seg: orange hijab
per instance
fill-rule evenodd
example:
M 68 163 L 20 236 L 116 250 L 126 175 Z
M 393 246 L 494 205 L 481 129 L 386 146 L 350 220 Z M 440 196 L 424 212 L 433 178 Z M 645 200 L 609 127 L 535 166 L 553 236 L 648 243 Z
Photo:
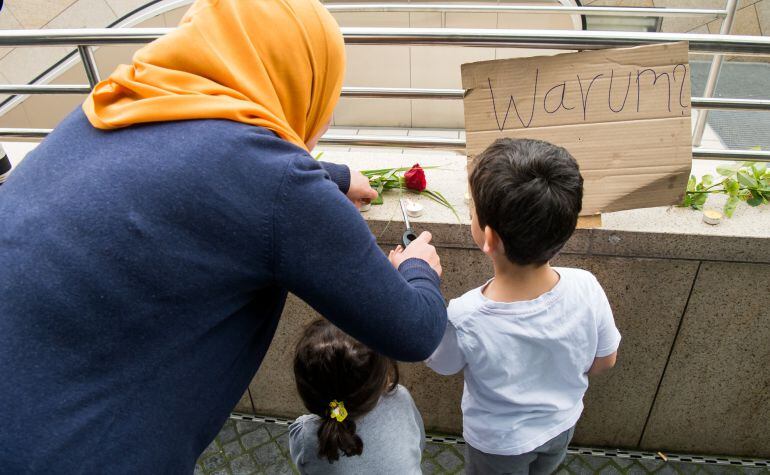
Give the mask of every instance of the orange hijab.
M 98 83 L 83 105 L 83 109 L 94 128 L 113 129 L 140 123 L 194 119 L 228 119 L 270 129 L 286 140 L 307 150 L 306 143 L 318 133 L 331 117 L 342 87 L 345 64 L 343 39 L 335 20 L 317 0 L 197 0 L 185 15 L 177 29 L 137 51 L 130 65 L 121 65 L 105 80 Z

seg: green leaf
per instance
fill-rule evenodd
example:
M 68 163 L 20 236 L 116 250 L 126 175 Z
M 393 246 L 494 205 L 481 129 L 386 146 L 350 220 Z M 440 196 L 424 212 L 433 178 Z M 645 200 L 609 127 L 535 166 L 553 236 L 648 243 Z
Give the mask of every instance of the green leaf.
M 705 175 L 701 178 L 701 183 L 706 187 L 713 185 L 713 176 L 709 174 Z
M 751 190 L 751 198 L 746 201 L 748 205 L 754 207 L 758 206 L 764 202 L 764 197 L 758 192 L 754 190 Z
M 721 165 L 716 168 L 716 170 L 719 175 L 728 177 L 734 175 L 740 169 L 741 165 L 740 163 L 737 163 L 729 165 Z
M 752 176 L 748 175 L 745 171 L 740 171 L 737 175 L 739 183 L 747 187 L 757 187 L 758 184 L 756 179 Z
M 371 204 L 374 205 L 382 205 L 384 202 L 383 196 L 382 194 L 383 190 L 383 186 L 381 183 L 379 186 L 374 189 L 378 192 L 378 195 L 376 199 L 372 200 Z
M 736 181 L 730 178 L 728 178 L 723 181 L 724 185 L 725 192 L 730 196 L 737 196 L 740 189 L 740 184 Z
M 701 210 L 706 201 L 708 197 L 708 193 L 699 193 L 692 197 L 692 202 L 691 206 L 695 209 Z
M 677 206 L 682 207 L 688 207 L 692 205 L 692 197 L 690 193 L 685 193 L 682 202 Z
M 764 162 L 759 162 L 757 163 L 752 163 L 751 167 L 753 171 L 755 178 L 760 179 L 767 168 L 767 164 Z
M 731 218 L 740 200 L 737 196 L 730 196 L 724 206 L 723 210 L 725 215 L 729 218 Z
M 691 175 L 688 181 L 686 190 L 689 191 L 694 191 L 696 186 L 696 177 L 693 175 Z
M 315 160 L 317 161 L 321 159 L 321 158 L 324 154 L 324 152 L 320 152 L 315 156 Z

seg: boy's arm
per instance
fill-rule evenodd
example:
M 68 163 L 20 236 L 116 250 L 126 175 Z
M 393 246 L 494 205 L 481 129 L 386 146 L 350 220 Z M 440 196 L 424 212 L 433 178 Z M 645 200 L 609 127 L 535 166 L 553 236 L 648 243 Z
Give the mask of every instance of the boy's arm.
M 596 356 L 592 365 L 588 372 L 590 376 L 597 375 L 610 369 L 615 365 L 617 357 L 617 351 L 621 340 L 621 336 L 615 324 L 610 304 L 602 288 L 597 282 L 596 294 L 595 299 L 597 306 L 597 349 Z
M 590 376 L 594 376 L 602 373 L 610 369 L 615 366 L 617 355 L 617 350 L 611 354 L 607 356 L 595 358 L 593 363 L 587 374 Z
M 438 347 L 430 357 L 425 361 L 426 365 L 436 372 L 442 375 L 451 375 L 459 372 L 465 367 L 466 363 L 464 356 L 459 346 L 455 327 L 448 321 L 442 340 Z

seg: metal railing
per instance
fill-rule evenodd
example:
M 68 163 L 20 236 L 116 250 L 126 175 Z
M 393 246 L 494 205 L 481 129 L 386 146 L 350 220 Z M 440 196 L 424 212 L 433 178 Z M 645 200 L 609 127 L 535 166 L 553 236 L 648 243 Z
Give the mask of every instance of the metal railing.
M 613 7 L 596 7 L 430 4 L 327 4 L 330 11 L 479 11 L 545 13 L 577 13 L 585 15 L 664 16 L 705 15 L 725 18 L 720 35 L 696 34 L 558 30 L 503 30 L 424 28 L 341 28 L 347 44 L 386 45 L 440 45 L 482 47 L 518 47 L 556 49 L 594 49 L 635 46 L 687 40 L 691 52 L 716 54 L 711 67 L 704 97 L 692 97 L 692 108 L 699 109 L 693 141 L 694 145 L 699 146 L 705 124 L 707 111 L 713 109 L 755 111 L 770 111 L 770 100 L 711 98 L 718 78 L 722 54 L 751 55 L 770 55 L 770 37 L 729 35 L 737 0 L 728 0 L 725 10 Z M 86 94 L 98 82 L 100 77 L 92 51 L 93 46 L 109 45 L 142 44 L 153 40 L 169 32 L 169 28 L 133 28 L 127 29 L 31 30 L 0 30 L 0 47 L 37 46 L 76 46 L 89 81 L 89 85 L 0 85 L 0 94 Z M 329 145 L 384 146 L 426 148 L 461 149 L 465 147 L 465 140 L 443 138 L 326 135 L 320 142 Z M 341 92 L 344 97 L 461 100 L 465 91 L 460 89 L 347 87 Z M 713 159 L 770 161 L 770 152 L 694 148 L 694 158 Z M 43 129 L 0 128 L 0 138 L 44 138 L 51 130 Z
M 342 27 L 342 31 L 346 44 L 359 45 L 404 45 L 481 47 L 584 50 L 627 47 L 684 41 L 689 42 L 690 52 L 715 54 L 722 53 L 737 55 L 770 55 L 770 37 L 763 37 L 743 35 L 722 35 L 679 33 L 626 32 L 608 31 L 502 29 L 498 30 L 451 28 L 382 28 Z M 43 46 L 78 46 L 87 47 L 109 45 L 144 44 L 170 32 L 172 28 L 133 28 L 117 29 L 102 28 L 70 30 L 62 29 L 38 30 L 0 30 L 0 47 Z
M 332 12 L 424 12 L 503 13 L 574 14 L 596 16 L 670 17 L 693 16 L 724 17 L 729 13 L 724 9 L 661 8 L 621 7 L 545 5 L 486 5 L 439 3 L 370 3 L 331 4 L 326 3 L 325 7 Z

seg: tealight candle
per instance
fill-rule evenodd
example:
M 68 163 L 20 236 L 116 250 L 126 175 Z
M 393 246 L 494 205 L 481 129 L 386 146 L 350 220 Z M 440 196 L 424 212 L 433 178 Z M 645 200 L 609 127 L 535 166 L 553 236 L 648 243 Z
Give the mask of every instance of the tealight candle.
M 372 205 L 371 206 L 371 202 L 364 202 L 360 208 L 360 212 L 366 212 L 370 210 Z
M 703 211 L 703 221 L 708 224 L 712 225 L 716 225 L 720 223 L 722 219 L 723 215 L 721 212 L 715 209 L 708 209 Z
M 405 200 L 406 210 L 407 214 L 411 217 L 418 217 L 422 215 L 425 208 L 420 204 L 409 199 Z

